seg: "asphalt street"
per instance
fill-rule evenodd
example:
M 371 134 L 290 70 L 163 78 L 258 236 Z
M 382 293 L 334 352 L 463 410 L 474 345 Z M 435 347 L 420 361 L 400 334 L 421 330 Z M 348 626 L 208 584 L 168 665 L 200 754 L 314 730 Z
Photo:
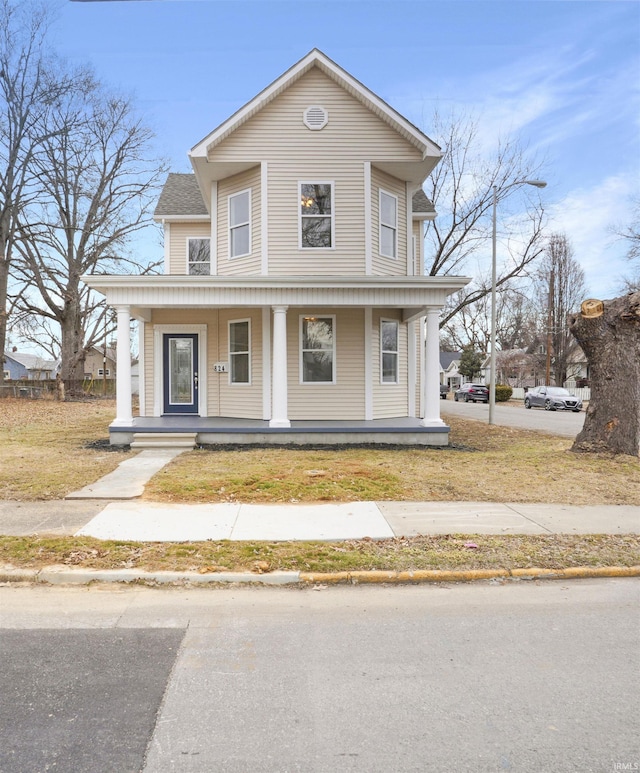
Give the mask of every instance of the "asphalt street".
M 238 588 L 215 592 L 196 589 L 0 587 L 0 624 L 3 667 L 0 673 L 2 724 L 0 769 L 5 773 L 98 771 L 160 773 L 366 773 L 599 771 L 635 770 L 640 758 L 640 668 L 639 581 L 629 580 L 558 582 L 285 590 Z
M 570 411 L 562 411 L 548 412 L 539 408 L 525 409 L 523 405 L 502 405 L 498 403 L 495 407 L 494 422 L 498 425 L 540 431 L 567 437 L 575 437 L 582 428 L 584 423 L 585 414 L 584 410 L 579 413 L 574 413 Z M 488 404 L 455 402 L 450 395 L 447 400 L 440 400 L 441 414 L 446 422 L 447 415 L 451 415 L 488 422 L 489 409 Z

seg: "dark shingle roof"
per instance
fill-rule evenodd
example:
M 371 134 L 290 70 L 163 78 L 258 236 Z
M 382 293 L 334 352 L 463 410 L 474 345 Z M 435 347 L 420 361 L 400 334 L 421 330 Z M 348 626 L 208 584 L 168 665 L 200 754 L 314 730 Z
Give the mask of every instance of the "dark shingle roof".
M 418 213 L 434 213 L 435 209 L 433 203 L 428 198 L 422 189 L 420 189 L 413 195 L 412 206 L 413 212 Z
M 167 178 L 154 213 L 154 217 L 189 216 L 207 216 L 208 212 L 197 184 L 195 175 L 191 173 L 170 173 Z
M 189 216 L 207 216 L 208 212 L 197 184 L 195 175 L 191 173 L 170 173 L 167 178 L 154 213 L 154 217 Z M 422 188 L 413 195 L 412 210 L 416 213 L 431 213 L 435 212 L 433 204 L 427 197 Z
M 440 351 L 440 364 L 443 370 L 446 370 L 451 364 L 453 362 L 461 359 L 461 352 L 452 352 Z

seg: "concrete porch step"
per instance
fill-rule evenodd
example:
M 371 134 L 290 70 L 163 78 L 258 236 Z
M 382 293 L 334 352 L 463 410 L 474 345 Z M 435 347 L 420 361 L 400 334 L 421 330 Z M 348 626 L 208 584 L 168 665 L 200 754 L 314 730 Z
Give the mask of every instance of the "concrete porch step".
M 144 433 L 134 433 L 133 440 L 130 445 L 132 449 L 191 449 L 195 448 L 197 433 L 172 433 L 168 432 Z

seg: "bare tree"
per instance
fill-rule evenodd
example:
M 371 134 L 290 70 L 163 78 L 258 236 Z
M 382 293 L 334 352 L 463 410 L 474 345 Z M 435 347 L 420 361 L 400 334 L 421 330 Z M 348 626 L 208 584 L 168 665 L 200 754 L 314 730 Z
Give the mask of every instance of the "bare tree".
M 521 276 L 542 251 L 545 216 L 540 199 L 525 182 L 541 176 L 541 165 L 515 141 L 498 142 L 496 152 L 490 157 L 481 151 L 477 120 L 453 114 L 446 118 L 436 111 L 431 124 L 431 132 L 444 148 L 443 158 L 425 184 L 425 191 L 438 208 L 438 217 L 427 225 L 425 237 L 425 274 L 432 275 L 462 273 L 468 270 L 471 259 L 486 251 L 491 241 L 493 191 L 495 186 L 500 235 L 500 254 L 507 257 L 501 260 L 496 286 L 500 288 L 515 277 Z M 483 281 L 456 295 L 457 302 L 448 307 L 441 321 L 443 326 L 465 307 L 476 302 L 491 292 L 491 284 Z M 516 212 L 524 213 L 516 217 L 510 205 L 517 203 Z
M 577 311 L 586 294 L 584 271 L 574 257 L 573 250 L 569 241 L 565 234 L 555 233 L 548 238 L 544 256 L 538 268 L 536 277 L 538 302 L 540 309 L 546 309 L 541 315 L 540 326 L 546 330 L 547 354 L 550 358 L 551 374 L 555 384 L 562 385 L 567 378 L 567 371 L 571 356 L 577 351 L 577 343 L 570 331 L 567 319 L 568 315 Z
M 18 314 L 35 315 L 58 324 L 60 329 L 61 376 L 67 385 L 82 379 L 86 351 L 104 337 L 106 306 L 79 279 L 84 274 L 117 269 L 121 274 L 128 269 L 139 274 L 153 270 L 153 264 L 138 260 L 127 252 L 128 237 L 149 223 L 150 209 L 165 171 L 163 163 L 151 157 L 149 145 L 152 135 L 137 116 L 128 99 L 108 95 L 95 81 L 88 81 L 50 117 L 54 129 L 42 143 L 42 152 L 33 159 L 42 193 L 25 211 L 19 226 L 20 240 L 17 244 L 21 259 L 16 265 L 18 276 L 30 286 L 17 301 Z
M 77 74 L 70 74 L 57 67 L 47 49 L 46 39 L 51 17 L 45 3 L 37 0 L 0 0 L 0 360 L 5 350 L 7 331 L 10 271 L 15 251 L 18 216 L 36 192 L 33 163 L 41 142 L 49 130 L 47 118 L 59 98 L 73 86 Z M 0 368 L 0 382 L 3 377 L 3 368 Z
M 618 237 L 622 238 L 627 243 L 627 258 L 632 267 L 632 273 L 622 277 L 621 284 L 621 291 L 627 293 L 631 293 L 640 290 L 640 196 L 633 198 L 632 221 L 627 226 L 615 231 Z
M 591 399 L 587 410 L 583 429 L 576 438 L 572 450 L 587 452 L 608 452 L 628 454 L 637 457 L 640 453 L 640 291 L 625 296 L 603 301 L 587 300 L 581 306 L 580 312 L 569 317 L 569 327 L 587 356 L 591 375 Z
M 515 284 L 511 282 L 503 285 L 497 293 L 496 300 L 496 340 L 501 351 L 528 347 L 535 341 L 537 317 L 531 297 L 530 283 Z M 453 349 L 460 349 L 470 343 L 479 351 L 487 353 L 490 349 L 491 323 L 491 310 L 490 295 L 486 294 L 473 302 L 462 304 L 467 291 L 463 290 L 452 296 L 450 302 L 452 308 L 460 307 L 458 313 L 443 325 L 441 332 Z

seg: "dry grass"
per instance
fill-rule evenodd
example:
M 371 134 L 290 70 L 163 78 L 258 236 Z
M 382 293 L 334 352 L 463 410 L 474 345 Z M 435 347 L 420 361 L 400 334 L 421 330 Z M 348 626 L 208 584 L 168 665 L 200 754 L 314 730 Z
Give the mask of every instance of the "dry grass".
M 317 450 L 278 448 L 219 450 L 202 449 L 182 455 L 153 478 L 144 492 L 147 500 L 180 502 L 297 502 L 379 500 L 444 500 L 538 502 L 581 504 L 640 504 L 640 460 L 626 456 L 613 457 L 570 453 L 570 439 L 450 417 L 452 446 L 446 449 L 348 448 Z M 113 400 L 64 403 L 7 399 L 0 400 L 0 499 L 31 500 L 60 498 L 112 471 L 129 453 L 98 446 L 107 442 L 108 426 L 115 412 Z
M 60 402 L 40 400 L 0 399 L 0 499 L 37 500 L 62 498 L 68 493 L 92 482 L 111 471 L 127 456 L 123 452 L 85 448 L 87 443 L 108 439 L 108 426 L 115 414 L 114 400 L 94 400 L 86 402 Z
M 197 450 L 179 457 L 151 480 L 144 493 L 147 500 L 177 502 L 302 502 L 363 500 L 541 502 L 575 504 L 640 504 L 640 460 L 626 456 L 572 454 L 570 439 L 450 417 L 452 447 L 445 449 L 421 449 L 347 448 L 324 450 L 269 448 L 234 450 Z
M 536 567 L 556 569 L 577 566 L 640 566 L 640 535 L 551 535 L 529 536 L 442 535 L 382 540 L 351 540 L 338 543 L 322 542 L 250 542 L 142 543 L 102 541 L 89 538 L 62 538 L 0 537 L 0 564 L 37 569 L 53 564 L 96 569 L 135 568 L 150 571 L 194 571 L 198 572 L 295 570 L 320 572 L 325 571 L 386 570 L 413 571 L 424 569 L 509 569 Z

